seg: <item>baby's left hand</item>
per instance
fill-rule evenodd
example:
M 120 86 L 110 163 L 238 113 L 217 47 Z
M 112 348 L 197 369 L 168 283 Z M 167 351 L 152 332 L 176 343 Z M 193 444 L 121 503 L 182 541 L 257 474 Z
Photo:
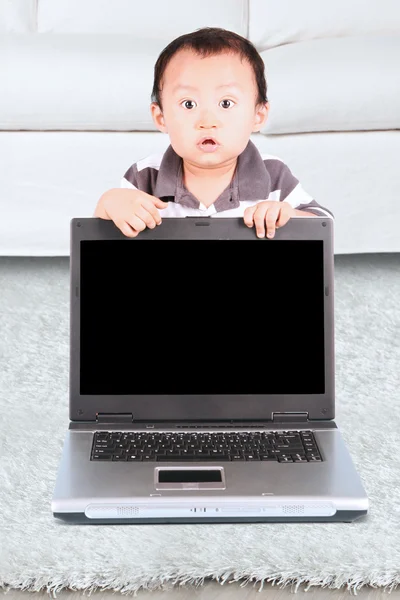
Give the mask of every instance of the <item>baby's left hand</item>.
M 246 209 L 244 213 L 244 221 L 247 226 L 252 227 L 254 222 L 256 229 L 257 237 L 265 237 L 265 230 L 264 225 L 267 225 L 267 238 L 273 238 L 275 233 L 275 227 L 278 228 L 286 224 L 290 218 L 296 214 L 295 209 L 288 203 L 284 201 L 262 201 L 253 206 Z

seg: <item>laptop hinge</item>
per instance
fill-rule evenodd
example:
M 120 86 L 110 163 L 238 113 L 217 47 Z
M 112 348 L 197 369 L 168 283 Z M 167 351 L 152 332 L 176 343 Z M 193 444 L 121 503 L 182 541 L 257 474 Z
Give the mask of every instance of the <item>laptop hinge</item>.
M 272 412 L 272 422 L 307 422 L 309 414 L 308 412 L 284 412 L 286 413 Z
M 96 413 L 96 422 L 103 423 L 132 423 L 133 421 L 133 413 Z

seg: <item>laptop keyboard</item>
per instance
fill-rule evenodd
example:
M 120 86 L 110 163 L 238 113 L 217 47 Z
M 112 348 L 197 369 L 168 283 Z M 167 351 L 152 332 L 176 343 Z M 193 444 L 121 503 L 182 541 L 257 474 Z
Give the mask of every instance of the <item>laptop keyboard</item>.
M 242 432 L 184 432 L 180 433 L 170 432 L 131 432 L 94 432 L 91 460 L 134 461 L 134 462 L 155 461 L 247 461 L 256 460 L 282 462 L 323 462 L 312 431 Z

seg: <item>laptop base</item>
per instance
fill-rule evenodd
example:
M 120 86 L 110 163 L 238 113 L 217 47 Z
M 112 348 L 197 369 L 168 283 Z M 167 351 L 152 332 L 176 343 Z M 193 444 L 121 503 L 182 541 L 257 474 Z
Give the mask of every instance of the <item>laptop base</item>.
M 53 513 L 54 517 L 68 523 L 77 524 L 90 524 L 94 525 L 101 524 L 178 524 L 225 523 L 262 523 L 266 522 L 277 523 L 304 523 L 327 522 L 352 522 L 368 514 L 368 510 L 360 510 L 358 511 L 338 511 L 333 515 L 329 517 L 266 517 L 232 517 L 220 518 L 216 517 L 194 518 L 154 518 L 150 519 L 140 518 L 134 518 L 96 519 L 87 517 L 84 513 Z

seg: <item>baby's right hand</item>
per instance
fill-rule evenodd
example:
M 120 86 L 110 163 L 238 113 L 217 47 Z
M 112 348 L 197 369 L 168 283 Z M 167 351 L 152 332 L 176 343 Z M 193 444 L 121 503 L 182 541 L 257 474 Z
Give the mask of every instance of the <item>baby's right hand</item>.
M 161 224 L 161 217 L 157 208 L 162 209 L 167 207 L 168 203 L 163 201 L 156 197 L 139 190 L 122 188 L 117 188 L 109 190 L 103 194 L 99 200 L 95 210 L 94 217 L 113 220 L 116 226 L 128 237 L 136 237 L 140 231 L 144 230 L 146 227 L 153 228 L 157 225 Z

